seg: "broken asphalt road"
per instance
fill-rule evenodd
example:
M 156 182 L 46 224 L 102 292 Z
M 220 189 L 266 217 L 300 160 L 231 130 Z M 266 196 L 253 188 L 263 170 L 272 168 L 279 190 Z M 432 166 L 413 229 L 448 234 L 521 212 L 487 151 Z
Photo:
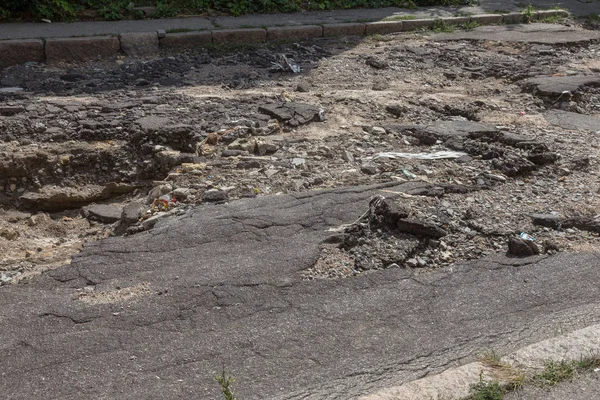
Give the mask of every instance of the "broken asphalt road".
M 391 384 L 396 385 L 473 358 L 480 349 L 510 350 L 599 320 L 600 283 L 597 254 L 565 254 L 517 259 L 501 258 L 477 261 L 436 272 L 417 274 L 402 268 L 383 270 L 348 279 L 302 281 L 300 272 L 313 264 L 319 253 L 319 244 L 336 234 L 327 230 L 357 219 L 365 210 L 373 194 L 414 193 L 428 184 L 414 182 L 238 200 L 229 204 L 200 206 L 180 217 L 160 222 L 154 230 L 127 237 L 115 237 L 90 245 L 69 265 L 46 273 L 27 284 L 0 287 L 0 346 L 0 391 L 6 399 L 93 398 L 146 399 L 216 399 L 221 395 L 214 377 L 223 367 L 236 378 L 235 388 L 240 399 L 351 399 Z

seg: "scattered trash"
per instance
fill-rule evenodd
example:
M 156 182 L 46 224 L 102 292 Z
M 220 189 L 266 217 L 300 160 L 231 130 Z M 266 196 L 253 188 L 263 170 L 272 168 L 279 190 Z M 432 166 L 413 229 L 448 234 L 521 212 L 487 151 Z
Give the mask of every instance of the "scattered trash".
M 41 19 L 41 22 L 50 23 L 51 23 L 51 20 L 47 19 Z
M 294 60 L 285 56 L 284 54 L 279 54 L 277 57 L 277 62 L 273 62 L 270 71 L 274 72 L 278 71 L 283 72 L 287 72 L 300 73 L 302 70 L 300 66 L 298 66 Z
M 392 152 L 385 152 L 379 153 L 368 159 L 387 158 L 394 159 L 399 158 L 418 159 L 427 160 L 450 159 L 455 159 L 467 155 L 466 153 L 454 151 L 438 151 L 440 152 L 428 153 L 414 153 Z
M 520 232 L 522 233 L 518 236 L 522 239 L 531 241 L 535 241 L 536 239 L 536 238 L 524 232 Z
M 167 194 L 159 197 L 158 199 L 154 200 L 151 207 L 152 211 L 167 211 L 177 203 L 177 201 L 174 197 L 169 194 Z

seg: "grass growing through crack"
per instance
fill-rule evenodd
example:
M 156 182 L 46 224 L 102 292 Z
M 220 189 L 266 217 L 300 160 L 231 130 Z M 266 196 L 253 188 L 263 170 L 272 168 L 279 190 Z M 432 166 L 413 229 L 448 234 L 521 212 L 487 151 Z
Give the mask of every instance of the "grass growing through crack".
M 564 360 L 558 361 L 554 361 L 550 360 L 545 362 L 543 370 L 532 377 L 532 381 L 542 386 L 553 386 L 563 381 L 571 381 L 579 374 L 593 369 L 600 366 L 600 355 L 593 355 L 593 356 L 582 358 L 577 361 L 573 360 L 569 361 Z
M 552 16 L 544 17 L 544 18 L 540 20 L 540 22 L 545 23 L 556 23 L 563 19 L 559 16 L 557 15 Z
M 224 366 L 221 375 L 217 375 L 215 379 L 217 380 L 221 387 L 221 391 L 223 395 L 225 400 L 237 400 L 231 386 L 236 381 L 233 377 L 226 375 Z
M 524 8 L 522 12 L 524 17 L 524 21 L 525 23 L 529 23 L 534 19 L 535 13 L 535 8 L 531 3 Z
M 450 33 L 454 32 L 454 26 L 445 22 L 445 21 L 441 19 L 437 19 L 434 23 L 432 30 L 437 33 Z
M 494 376 L 504 382 L 505 382 L 504 387 L 508 390 L 517 390 L 522 387 L 525 381 L 525 374 L 520 370 L 501 360 L 501 356 L 497 354 L 494 350 L 490 350 L 479 356 L 479 361 L 495 371 L 494 372 Z
M 461 25 L 461 29 L 462 28 L 466 30 L 472 30 L 482 25 L 475 21 L 470 21 Z
M 470 386 L 469 396 L 465 400 L 502 400 L 504 396 L 505 391 L 497 381 L 487 381 L 483 380 L 483 376 L 480 374 L 480 379 L 477 383 Z

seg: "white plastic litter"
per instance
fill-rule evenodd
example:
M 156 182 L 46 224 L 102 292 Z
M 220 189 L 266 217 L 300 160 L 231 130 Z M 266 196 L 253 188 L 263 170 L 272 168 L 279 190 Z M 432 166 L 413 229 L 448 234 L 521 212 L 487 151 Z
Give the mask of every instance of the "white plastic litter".
M 466 153 L 454 151 L 438 151 L 440 152 L 428 153 L 414 153 L 392 152 L 383 152 L 375 155 L 370 159 L 385 158 L 395 159 L 397 158 L 420 159 L 427 160 L 450 159 L 455 159 L 467 155 Z

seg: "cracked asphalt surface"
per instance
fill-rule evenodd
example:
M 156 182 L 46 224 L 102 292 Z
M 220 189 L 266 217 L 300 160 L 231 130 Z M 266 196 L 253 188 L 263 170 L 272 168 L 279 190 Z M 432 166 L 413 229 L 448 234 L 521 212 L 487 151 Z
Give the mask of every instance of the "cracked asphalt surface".
M 94 64 L 72 69 L 40 65 L 20 66 L 4 71 L 1 84 L 13 90 L 1 95 L 0 170 L 3 174 L 0 217 L 0 391 L 7 399 L 220 399 L 216 375 L 224 369 L 237 380 L 234 387 L 240 399 L 353 399 L 476 360 L 483 349 L 505 354 L 532 343 L 594 324 L 600 321 L 598 259 L 598 129 L 600 73 L 598 32 L 540 24 L 487 28 L 451 35 L 406 35 L 368 38 L 360 42 L 329 41 L 218 54 L 204 52 L 112 65 Z M 360 220 L 378 194 L 392 200 L 381 226 L 350 243 L 342 226 Z M 542 256 L 506 258 L 507 242 L 523 232 L 537 237 Z M 269 72 L 278 48 L 302 61 L 305 74 L 291 75 Z M 458 160 L 408 160 L 380 155 L 392 149 L 405 153 L 465 152 Z M 266 103 L 310 110 L 305 121 L 285 120 L 280 109 L 260 114 Z M 332 276 L 306 272 L 353 260 L 366 261 Z M 155 201 L 172 192 L 180 204 L 167 213 L 153 211 Z M 339 252 L 327 253 L 324 246 L 334 246 Z
M 318 255 L 320 243 L 337 235 L 328 229 L 353 220 L 362 213 L 370 197 L 382 190 L 409 193 L 423 183 L 392 184 L 238 200 L 224 205 L 203 205 L 175 219 L 167 219 L 153 230 L 128 237 L 115 237 L 90 245 L 69 265 L 48 273 L 26 285 L 4 287 L 0 294 L 0 302 L 12 306 L 0 308 L 2 323 L 1 389 L 7 399 L 64 398 L 219 398 L 215 376 L 224 365 L 234 378 L 240 399 L 349 399 L 386 385 L 421 377 L 473 358 L 478 349 L 493 346 L 500 351 L 525 345 L 564 329 L 575 329 L 599 318 L 600 279 L 597 273 L 597 254 L 562 254 L 521 259 L 498 257 L 422 274 L 403 269 L 390 269 L 346 280 L 301 281 L 300 271 L 312 265 Z M 80 301 L 86 287 L 95 284 L 97 292 L 122 289 L 144 283 L 146 289 L 129 301 L 91 303 Z

